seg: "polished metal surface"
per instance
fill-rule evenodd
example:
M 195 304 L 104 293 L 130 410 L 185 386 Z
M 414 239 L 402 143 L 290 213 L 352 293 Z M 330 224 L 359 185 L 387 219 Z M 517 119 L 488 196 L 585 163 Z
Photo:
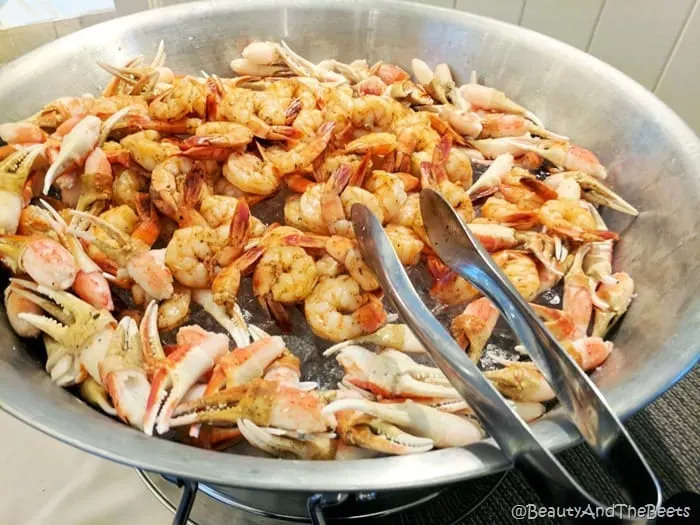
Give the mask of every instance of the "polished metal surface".
M 146 12 L 94 26 L 44 46 L 0 70 L 0 121 L 20 119 L 58 96 L 96 91 L 108 81 L 108 75 L 94 65 L 96 59 L 118 64 L 135 55 L 151 53 L 161 38 L 165 40 L 169 64 L 175 71 L 229 74 L 228 64 L 251 39 L 284 39 L 298 52 L 315 61 L 332 56 L 347 61 L 356 58 L 381 59 L 408 66 L 412 57 L 451 64 L 457 77 L 465 80 L 474 68 L 485 83 L 503 90 L 543 118 L 548 127 L 595 151 L 608 168 L 612 185 L 642 213 L 633 221 L 620 215 L 605 217 L 611 228 L 622 234 L 615 261 L 636 279 L 639 293 L 615 338 L 617 349 L 593 378 L 616 414 L 624 419 L 664 391 L 697 360 L 700 335 L 700 283 L 698 265 L 700 218 L 696 208 L 700 197 L 700 141 L 674 113 L 638 84 L 598 60 L 547 37 L 483 17 L 411 3 L 386 1 L 257 0 L 245 2 L 195 3 Z M 147 469 L 220 484 L 273 490 L 356 491 L 435 485 L 494 472 L 508 467 L 508 461 L 492 441 L 419 455 L 333 463 L 293 461 L 215 453 L 149 437 L 92 410 L 74 396 L 51 383 L 38 358 L 10 331 L 5 318 L 0 351 L 0 406 L 31 425 L 63 441 L 112 460 Z M 578 439 L 571 425 L 554 415 L 532 426 L 537 437 L 554 450 L 570 446 Z

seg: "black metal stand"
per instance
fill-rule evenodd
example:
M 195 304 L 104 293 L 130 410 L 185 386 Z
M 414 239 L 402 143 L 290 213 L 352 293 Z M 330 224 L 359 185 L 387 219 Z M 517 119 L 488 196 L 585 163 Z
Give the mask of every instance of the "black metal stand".
M 190 480 L 184 480 L 165 475 L 162 477 L 183 489 L 182 495 L 172 522 L 172 525 L 187 525 L 188 521 L 198 490 L 198 482 Z

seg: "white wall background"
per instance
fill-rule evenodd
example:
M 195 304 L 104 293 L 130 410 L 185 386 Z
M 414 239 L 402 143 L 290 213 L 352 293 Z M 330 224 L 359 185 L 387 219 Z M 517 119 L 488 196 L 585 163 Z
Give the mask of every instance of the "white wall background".
M 450 7 L 492 17 L 529 28 L 554 37 L 586 51 L 623 71 L 651 90 L 668 104 L 700 134 L 700 56 L 700 0 L 415 0 L 443 7 Z M 89 15 L 77 18 L 0 31 L 0 65 L 44 43 L 77 30 L 114 17 L 132 13 L 141 10 L 179 3 L 186 0 L 114 0 L 116 11 Z

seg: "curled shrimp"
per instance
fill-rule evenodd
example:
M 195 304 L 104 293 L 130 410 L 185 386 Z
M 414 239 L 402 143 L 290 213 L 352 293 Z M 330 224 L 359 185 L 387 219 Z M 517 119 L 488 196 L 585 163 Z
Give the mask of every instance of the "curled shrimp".
M 329 341 L 338 342 L 374 332 L 386 322 L 386 313 L 380 301 L 372 294 L 362 292 L 358 283 L 348 275 L 321 280 L 306 299 L 304 305 L 305 316 L 313 332 L 318 336 Z
M 173 144 L 161 141 L 161 135 L 158 131 L 152 130 L 147 130 L 128 135 L 119 142 L 129 153 L 135 162 L 148 171 L 152 171 L 170 157 L 180 153 L 180 148 Z
M 408 198 L 403 181 L 397 176 L 391 173 L 379 170 L 375 170 L 365 183 L 365 187 L 376 196 L 383 213 L 383 222 L 389 222 L 399 214 L 401 208 Z
M 222 243 L 214 230 L 210 228 L 201 226 L 193 226 L 176 230 L 167 246 L 165 254 L 165 262 L 176 280 L 183 285 L 190 288 L 208 288 L 211 282 L 215 255 L 222 247 Z
M 368 291 L 377 290 L 380 286 L 375 274 L 364 261 L 356 241 L 338 236 L 330 236 L 325 245 L 327 252 L 334 258 L 343 264 L 352 278 L 358 283 L 363 290 Z
M 318 278 L 315 261 L 303 248 L 291 246 L 275 247 L 266 250 L 256 266 L 253 276 L 253 289 L 256 296 L 263 307 L 278 320 L 281 315 L 285 321 L 287 316 L 280 312 L 279 304 L 293 304 L 302 302 L 309 296 L 317 282 Z
M 149 115 L 153 118 L 158 120 L 169 121 L 179 120 L 188 116 L 192 115 L 200 117 L 204 117 L 206 113 L 206 88 L 204 84 L 194 77 L 188 76 L 184 76 L 186 77 L 174 79 L 172 87 L 153 100 L 149 106 Z
M 576 241 L 591 242 L 609 240 L 615 240 L 619 237 L 613 232 L 596 229 L 597 225 L 594 218 L 586 206 L 579 201 L 563 200 L 556 199 L 545 202 L 539 211 L 539 218 L 543 225 L 555 232 Z
M 400 225 L 390 224 L 385 227 L 385 231 L 401 263 L 406 266 L 411 266 L 417 264 L 420 260 L 421 254 L 425 246 L 423 240 L 411 229 Z
M 533 260 L 527 255 L 521 252 L 514 250 L 503 250 L 492 254 L 494 260 L 525 300 L 529 301 L 535 298 L 540 287 L 540 281 L 537 267 Z
M 427 262 L 427 268 L 434 280 L 434 284 L 430 287 L 430 295 L 439 302 L 446 305 L 456 305 L 470 301 L 479 295 L 478 290 L 471 285 L 468 281 L 454 272 L 435 256 L 429 256 Z
M 539 223 L 541 215 L 541 209 L 539 216 L 537 211 L 528 210 L 524 209 L 519 206 L 499 197 L 493 196 L 488 198 L 481 208 L 481 215 L 483 218 L 490 219 L 504 226 L 512 227 L 517 230 L 529 230 Z

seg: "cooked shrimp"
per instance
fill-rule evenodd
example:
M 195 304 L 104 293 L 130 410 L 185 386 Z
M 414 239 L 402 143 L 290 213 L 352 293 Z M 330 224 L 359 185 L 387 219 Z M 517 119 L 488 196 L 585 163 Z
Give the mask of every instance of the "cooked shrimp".
M 371 175 L 365 183 L 366 189 L 370 191 L 376 196 L 383 213 L 382 222 L 391 222 L 393 218 L 397 216 L 408 197 L 405 190 L 403 182 L 398 176 L 384 171 L 374 170 Z
M 152 171 L 169 157 L 180 154 L 180 148 L 173 144 L 161 141 L 161 135 L 157 131 L 147 130 L 128 135 L 121 140 L 120 144 L 127 149 L 135 162 L 148 171 Z
M 213 277 L 213 265 L 215 256 L 222 244 L 215 231 L 211 228 L 199 226 L 177 229 L 167 246 L 165 254 L 165 262 L 176 280 L 183 285 L 190 288 L 208 288 Z
M 136 167 L 122 170 L 114 178 L 112 186 L 112 202 L 117 206 L 125 204 L 135 210 L 137 201 L 142 194 L 148 190 L 149 180 L 146 173 Z
M 177 221 L 183 216 L 182 212 L 185 201 L 185 194 L 190 191 L 198 194 L 197 186 L 201 181 L 201 177 L 196 173 L 197 166 L 196 162 L 182 156 L 175 156 L 167 159 L 155 167 L 151 175 L 151 184 L 150 191 L 153 202 L 159 210 L 167 216 Z M 200 195 L 191 195 L 194 202 L 188 203 L 190 207 L 197 203 Z
M 244 192 L 267 196 L 273 194 L 279 190 L 281 183 L 280 179 L 276 173 L 272 164 L 267 164 L 257 156 L 253 154 L 245 152 L 233 152 L 229 156 L 223 169 L 223 173 L 227 181 L 235 187 Z
M 158 120 L 169 121 L 179 120 L 188 116 L 192 115 L 200 117 L 204 117 L 206 113 L 206 92 L 205 85 L 195 78 L 190 76 L 186 76 L 182 78 L 177 78 L 173 80 L 172 87 L 153 100 L 149 106 L 149 115 L 153 118 Z
M 432 256 L 427 259 L 427 269 L 434 279 L 434 283 L 430 289 L 430 294 L 433 298 L 446 305 L 456 305 L 470 301 L 479 295 L 478 290 L 471 285 L 468 281 L 451 270 L 435 257 Z
M 400 225 L 390 224 L 385 227 L 385 231 L 401 263 L 406 266 L 411 266 L 418 263 L 425 244 L 417 234 L 411 229 Z
M 546 227 L 559 234 L 577 241 L 589 242 L 593 241 L 614 240 L 619 237 L 613 232 L 597 230 L 597 224 L 587 207 L 578 201 L 564 200 L 548 200 L 539 211 L 539 219 Z
M 316 268 L 319 279 L 326 277 L 336 277 L 346 271 L 343 264 L 332 257 L 328 254 L 325 254 L 316 261 Z
M 306 298 L 304 307 L 306 319 L 313 332 L 320 337 L 335 342 L 346 340 L 376 331 L 386 320 L 386 313 L 381 303 L 374 295 L 362 292 L 357 282 L 349 276 L 342 275 L 338 277 L 322 279 L 316 286 L 310 295 Z
M 524 209 L 501 198 L 493 196 L 488 198 L 481 208 L 481 216 L 485 218 L 494 220 L 504 226 L 512 227 L 517 230 L 526 230 L 530 229 L 539 223 L 541 212 L 538 216 L 538 212 Z
M 253 133 L 246 127 L 236 123 L 222 122 L 208 122 L 199 126 L 195 131 L 195 135 L 185 140 L 184 144 L 190 147 L 211 147 L 234 148 L 243 147 L 251 143 L 253 139 Z
M 509 279 L 518 292 L 522 295 L 525 300 L 529 301 L 533 300 L 536 296 L 540 286 L 540 282 L 537 267 L 532 259 L 527 255 L 521 252 L 513 250 L 503 250 L 492 254 L 494 260 Z
M 538 180 L 528 172 L 520 168 L 515 167 L 502 179 L 498 189 L 505 200 L 525 210 L 539 210 L 546 200 L 558 199 L 559 195 L 546 184 Z
M 420 167 L 421 177 L 421 183 L 423 188 L 433 188 L 441 193 L 442 195 L 466 222 L 470 222 L 474 217 L 474 211 L 470 197 L 467 191 L 460 185 L 450 181 L 445 170 L 445 167 L 451 147 L 451 140 L 446 135 L 440 142 L 433 152 L 433 158 L 432 162 L 423 162 Z
M 471 187 L 473 174 L 471 153 L 467 148 L 459 147 L 452 147 L 447 158 L 445 165 L 445 170 L 450 181 L 460 185 L 465 188 Z
M 348 186 L 342 193 L 340 197 L 346 217 L 350 217 L 352 206 L 357 203 L 367 206 L 378 219 L 382 223 L 386 222 L 383 207 L 378 197 L 369 191 L 363 189 L 356 186 Z
M 302 247 L 287 246 L 289 247 L 274 247 L 266 250 L 256 266 L 253 277 L 253 290 L 264 307 L 270 300 L 284 304 L 292 304 L 302 302 L 312 291 L 318 279 L 315 261 Z
M 327 241 L 325 246 L 328 253 L 334 258 L 343 264 L 352 278 L 357 282 L 364 291 L 372 291 L 378 289 L 380 286 L 376 276 L 363 259 L 356 241 L 338 236 L 331 236 Z

